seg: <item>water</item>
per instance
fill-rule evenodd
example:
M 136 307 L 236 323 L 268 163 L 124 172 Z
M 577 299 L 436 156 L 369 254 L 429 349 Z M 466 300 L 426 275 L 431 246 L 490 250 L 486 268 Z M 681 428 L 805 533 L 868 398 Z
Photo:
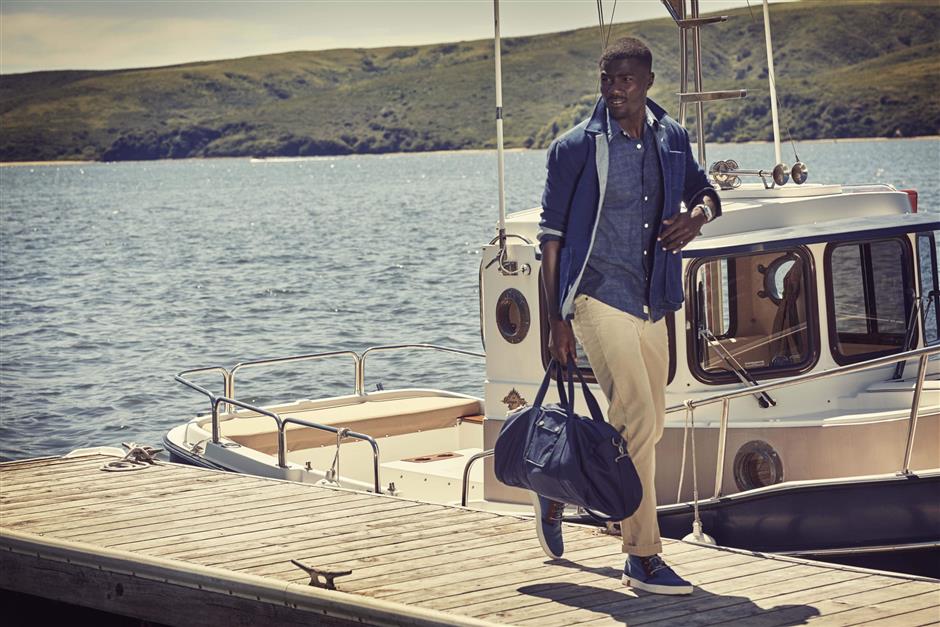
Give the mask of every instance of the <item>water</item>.
M 258 163 L 242 160 L 180 161 L 0 168 L 0 458 L 12 459 L 65 453 L 75 448 L 133 441 L 157 446 L 166 430 L 209 406 L 206 399 L 174 382 L 171 375 L 187 368 L 210 365 L 231 366 L 242 360 L 343 349 L 359 351 L 376 344 L 426 342 L 480 351 L 477 280 L 481 246 L 494 237 L 497 209 L 495 156 L 488 152 L 330 158 Z M 886 183 L 919 190 L 921 211 L 940 209 L 940 140 L 815 142 L 799 145 L 800 157 L 810 165 L 811 182 Z M 352 361 L 339 359 L 280 369 L 247 371 L 239 375 L 238 397 L 253 403 L 351 392 L 354 382 Z M 366 384 L 439 386 L 482 395 L 483 362 L 465 357 L 402 353 L 370 357 Z M 544 152 L 524 151 L 506 154 L 507 204 L 511 211 L 538 205 L 544 178 Z M 709 146 L 709 161 L 733 157 L 745 166 L 770 164 L 773 148 L 765 144 Z M 219 378 L 199 379 L 221 393 Z

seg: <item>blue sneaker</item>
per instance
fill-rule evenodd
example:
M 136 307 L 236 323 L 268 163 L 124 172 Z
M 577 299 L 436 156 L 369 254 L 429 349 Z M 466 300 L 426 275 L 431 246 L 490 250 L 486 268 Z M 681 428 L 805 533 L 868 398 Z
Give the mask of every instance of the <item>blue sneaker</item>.
M 562 534 L 562 520 L 565 504 L 541 496 L 534 492 L 530 492 L 534 508 L 537 536 L 544 551 L 551 559 L 558 559 L 562 556 L 564 549 Z
M 687 581 L 679 577 L 671 568 L 666 565 L 659 555 L 640 557 L 630 555 L 627 559 L 622 577 L 622 583 L 633 588 L 657 594 L 672 595 L 686 595 L 693 593 L 693 586 Z

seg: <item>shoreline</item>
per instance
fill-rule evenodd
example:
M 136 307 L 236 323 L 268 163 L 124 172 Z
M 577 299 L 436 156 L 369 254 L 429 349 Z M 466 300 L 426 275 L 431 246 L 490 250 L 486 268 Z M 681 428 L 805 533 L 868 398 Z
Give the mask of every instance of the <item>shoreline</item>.
M 340 155 L 280 156 L 260 157 L 245 156 L 213 157 L 191 157 L 180 159 L 163 159 L 147 160 L 155 162 L 178 161 L 202 161 L 234 159 L 241 160 L 252 160 L 260 163 L 267 162 L 306 160 L 318 160 L 357 157 L 385 157 L 459 153 L 490 153 L 495 151 L 495 148 L 477 148 L 449 150 L 377 153 L 355 153 Z M 869 137 L 829 138 L 793 140 L 796 144 L 817 143 L 848 143 L 907 140 L 916 141 L 940 141 L 940 135 L 925 135 L 910 137 Z M 0 168 L 15 167 L 76 166 L 136 162 L 131 160 L 125 161 L 110 161 L 62 160 L 60 161 L 0 161 Z M 709 142 L 708 145 L 773 145 L 773 140 L 752 140 L 744 142 Z M 521 152 L 545 150 L 537 148 L 507 147 L 504 152 Z

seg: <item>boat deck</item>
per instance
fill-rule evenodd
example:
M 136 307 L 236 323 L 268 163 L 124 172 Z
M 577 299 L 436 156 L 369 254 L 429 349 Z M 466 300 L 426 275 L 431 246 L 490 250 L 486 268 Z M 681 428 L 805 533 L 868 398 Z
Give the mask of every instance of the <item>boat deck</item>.
M 663 554 L 678 573 L 695 583 L 695 593 L 682 598 L 632 592 L 620 584 L 620 540 L 591 527 L 565 524 L 566 559 L 548 561 L 536 541 L 532 520 L 456 507 L 161 463 L 136 471 L 106 472 L 102 466 L 116 458 L 98 455 L 0 463 L 0 588 L 172 625 L 244 624 L 323 625 L 375 624 L 444 625 L 707 625 L 722 624 L 919 625 L 940 623 L 940 582 L 911 577 L 666 540 Z M 351 570 L 336 579 L 336 591 L 310 586 L 308 575 L 290 560 L 321 569 Z

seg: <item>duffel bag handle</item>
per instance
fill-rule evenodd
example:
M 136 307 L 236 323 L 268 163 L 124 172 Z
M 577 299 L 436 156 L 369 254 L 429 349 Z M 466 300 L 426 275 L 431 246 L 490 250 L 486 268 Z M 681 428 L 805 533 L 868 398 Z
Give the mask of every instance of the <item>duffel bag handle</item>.
M 574 418 L 574 374 L 576 374 L 581 384 L 583 394 L 591 416 L 595 421 L 606 422 L 598 404 L 573 359 L 569 358 L 568 365 L 564 367 L 553 359 L 549 363 L 542 382 L 533 403 L 532 407 L 541 407 L 551 379 L 553 371 L 556 371 L 556 378 L 560 403 L 564 407 L 569 418 Z M 564 380 L 568 385 L 567 395 L 564 389 Z
M 548 388 L 552 373 L 557 366 L 556 362 L 553 358 L 549 363 L 542 381 L 532 405 L 535 408 L 541 407 Z M 557 377 L 560 382 L 561 373 L 560 369 Z M 559 385 L 560 393 L 563 394 L 561 388 Z
M 556 380 L 559 399 L 559 404 L 566 408 L 566 412 L 569 417 L 573 416 L 573 402 L 569 403 L 568 398 L 573 399 L 573 382 L 569 380 L 569 391 L 567 395 L 564 390 L 565 374 L 565 368 L 552 357 L 548 365 L 542 382 L 532 405 L 532 407 L 541 407 L 553 374 L 553 372 Z
M 568 363 L 565 369 L 568 386 L 568 398 L 572 399 L 569 404 L 565 398 L 562 403 L 566 406 L 569 417 L 573 417 L 574 413 L 574 375 L 576 375 L 581 384 L 582 392 L 592 418 L 596 421 L 601 422 L 606 422 L 606 421 L 594 396 L 590 390 L 579 368 L 573 358 L 569 357 Z

